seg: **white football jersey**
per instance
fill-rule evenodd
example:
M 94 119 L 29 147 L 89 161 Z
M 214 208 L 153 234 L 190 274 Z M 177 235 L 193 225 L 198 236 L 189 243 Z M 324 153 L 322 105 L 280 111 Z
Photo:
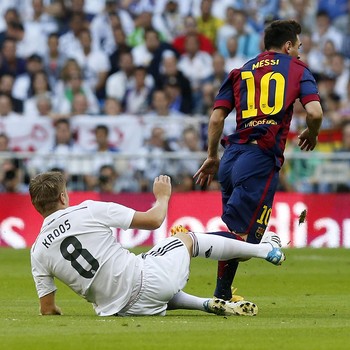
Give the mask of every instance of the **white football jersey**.
M 44 219 L 42 228 L 31 250 L 31 256 L 32 272 L 39 298 L 51 293 L 57 289 L 54 283 L 54 277 L 58 278 L 78 294 L 93 304 L 97 314 L 102 316 L 115 314 L 121 310 L 129 301 L 136 281 L 140 280 L 141 274 L 140 260 L 134 254 L 123 248 L 116 240 L 112 233 L 111 227 L 121 228 L 125 230 L 129 228 L 135 212 L 133 209 L 114 203 L 101 202 L 88 200 L 83 202 L 79 205 L 57 211 Z

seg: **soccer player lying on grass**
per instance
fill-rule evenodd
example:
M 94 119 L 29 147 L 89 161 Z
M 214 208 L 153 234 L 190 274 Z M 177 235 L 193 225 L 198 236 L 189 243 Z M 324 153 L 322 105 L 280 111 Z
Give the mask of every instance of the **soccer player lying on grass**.
M 118 204 L 88 200 L 76 206 L 70 206 L 64 175 L 59 172 L 47 172 L 36 176 L 31 180 L 29 188 L 32 203 L 44 219 L 41 230 L 31 250 L 32 272 L 40 302 L 40 314 L 45 315 L 62 314 L 55 301 L 55 290 L 54 277 L 59 279 L 79 295 L 92 303 L 96 313 L 101 316 L 119 315 L 123 316 L 148 315 L 165 315 L 166 309 L 194 309 L 221 315 L 255 315 L 258 307 L 253 303 L 246 301 L 230 302 L 215 298 L 199 298 L 182 292 L 189 277 L 190 258 L 199 256 L 219 260 L 238 258 L 246 259 L 253 257 L 265 259 L 278 266 L 285 260 L 278 237 L 270 232 L 258 246 L 233 239 L 225 232 L 218 232 L 209 234 L 177 231 L 174 236 L 167 238 L 147 252 L 137 256 L 121 246 L 112 234 L 110 227 L 126 229 L 132 228 L 153 230 L 159 227 L 165 218 L 171 193 L 171 184 L 169 176 L 161 175 L 154 180 L 153 192 L 157 202 L 144 213 Z

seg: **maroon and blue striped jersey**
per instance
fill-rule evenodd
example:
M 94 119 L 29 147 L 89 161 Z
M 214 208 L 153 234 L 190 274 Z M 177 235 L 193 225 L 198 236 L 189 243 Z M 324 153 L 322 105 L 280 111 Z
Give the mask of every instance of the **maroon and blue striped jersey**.
M 225 142 L 243 144 L 256 140 L 260 148 L 273 155 L 276 159 L 276 165 L 281 166 L 283 162 L 283 155 L 293 113 L 293 107 L 295 100 L 299 98 L 303 106 L 311 101 L 320 101 L 316 82 L 306 64 L 294 57 L 280 53 L 267 51 L 260 54 L 240 68 L 232 70 L 222 85 L 215 99 L 214 108 L 225 108 L 231 111 L 236 108 L 236 131 L 225 138 Z

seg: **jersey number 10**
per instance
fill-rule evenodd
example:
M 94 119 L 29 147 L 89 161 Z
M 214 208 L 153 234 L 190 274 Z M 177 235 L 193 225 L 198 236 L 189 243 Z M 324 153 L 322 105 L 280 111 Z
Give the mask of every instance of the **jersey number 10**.
M 261 112 L 265 115 L 274 115 L 278 113 L 282 110 L 284 101 L 285 87 L 285 78 L 281 73 L 277 72 L 270 72 L 263 75 L 260 81 L 260 99 L 259 97 L 260 105 L 259 105 Z M 247 87 L 247 109 L 242 111 L 242 119 L 256 117 L 258 113 L 255 101 L 256 95 L 256 89 L 254 77 L 253 73 L 250 71 L 242 71 L 241 74 L 241 78 L 246 81 Z M 272 106 L 269 105 L 269 99 L 271 83 L 272 80 L 274 80 L 275 84 L 274 94 L 275 98 Z

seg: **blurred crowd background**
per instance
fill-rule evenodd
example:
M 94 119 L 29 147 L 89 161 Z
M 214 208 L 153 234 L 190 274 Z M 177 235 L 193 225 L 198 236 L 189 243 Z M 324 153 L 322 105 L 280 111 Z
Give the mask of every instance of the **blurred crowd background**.
M 209 188 L 199 188 L 191 178 L 205 158 L 207 123 L 218 88 L 230 71 L 240 66 L 263 50 L 262 37 L 265 24 L 276 19 L 297 19 L 302 25 L 302 60 L 308 64 L 318 83 L 324 114 L 324 121 L 317 151 L 305 154 L 298 150 L 296 139 L 298 132 L 305 127 L 305 111 L 297 101 L 286 152 L 286 163 L 281 173 L 280 191 L 295 191 L 307 193 L 350 192 L 350 22 L 349 18 L 350 0 L 108 0 L 0 0 L 0 192 L 27 192 L 29 178 L 39 172 L 53 169 L 65 172 L 71 190 L 110 192 L 128 192 L 151 191 L 153 177 L 163 173 L 173 176 L 174 191 L 219 190 L 216 180 Z M 48 119 L 52 126 L 52 143 L 44 149 L 18 150 L 11 130 L 5 126 L 13 119 L 21 129 L 21 121 L 28 121 Z M 142 144 L 135 143 L 135 147 L 126 152 L 110 140 L 110 124 L 106 119 L 114 121 L 129 119 L 139 121 L 143 133 Z M 79 130 L 74 127 L 77 116 L 92 119 L 94 123 L 91 145 L 85 149 L 77 141 Z M 83 171 L 78 162 L 75 171 L 67 160 L 79 161 L 84 158 L 91 160 L 89 169 Z M 225 134 L 234 131 L 234 113 L 228 119 Z M 133 136 L 126 140 L 133 146 Z

